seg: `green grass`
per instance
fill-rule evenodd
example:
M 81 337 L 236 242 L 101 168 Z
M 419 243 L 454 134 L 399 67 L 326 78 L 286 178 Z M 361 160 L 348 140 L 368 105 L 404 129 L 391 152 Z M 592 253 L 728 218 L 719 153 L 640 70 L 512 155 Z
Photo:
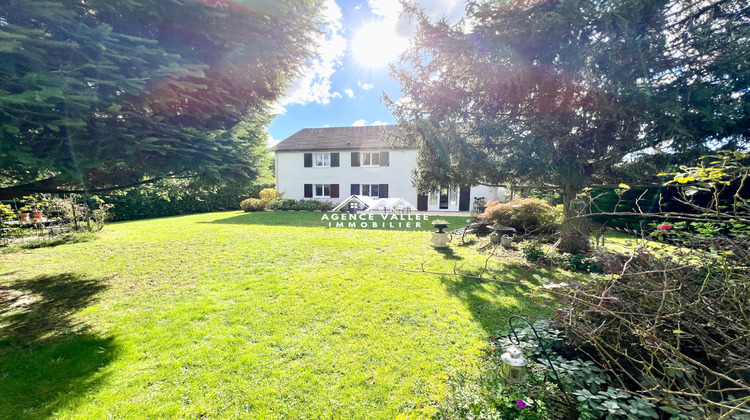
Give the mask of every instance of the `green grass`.
M 256 418 L 428 418 L 446 394 L 447 372 L 453 368 L 469 369 L 488 336 L 505 329 L 510 314 L 541 314 L 545 311 L 516 287 L 458 277 L 407 273 L 379 266 L 450 271 L 456 264 L 479 271 L 486 258 L 454 240 L 449 250 L 438 252 L 429 245 L 430 233 L 419 231 L 329 228 L 321 213 L 291 212 L 240 213 L 226 212 L 111 224 L 93 241 L 0 254 L 0 418 L 160 418 L 177 417 Z M 515 279 L 522 270 L 491 262 L 502 278 Z M 460 227 L 465 218 L 450 218 L 451 228 Z

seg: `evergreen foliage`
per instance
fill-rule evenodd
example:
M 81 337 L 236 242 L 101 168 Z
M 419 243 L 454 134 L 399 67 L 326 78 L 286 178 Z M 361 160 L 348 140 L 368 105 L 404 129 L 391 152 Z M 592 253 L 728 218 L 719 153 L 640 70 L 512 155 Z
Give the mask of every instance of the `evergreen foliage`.
M 628 181 L 623 175 L 654 181 L 650 176 L 663 169 L 667 161 L 695 157 L 710 147 L 745 148 L 750 138 L 748 104 L 750 73 L 746 60 L 750 8 L 747 1 L 704 0 L 570 0 L 515 2 L 494 0 L 468 2 L 465 20 L 451 26 L 446 20 L 434 21 L 413 4 L 406 11 L 419 23 L 412 47 L 391 70 L 400 83 L 405 97 L 397 101 L 385 98 L 409 140 L 420 149 L 417 185 L 422 193 L 447 185 L 497 184 L 556 187 L 561 191 L 567 218 L 576 215 L 570 206 L 578 191 L 595 183 Z M 577 228 L 568 220 L 562 228 L 569 233 Z
M 239 2 L 164 1 L 88 1 L 0 0 L 0 200 L 38 192 L 107 191 L 167 178 L 184 178 L 193 186 L 212 187 L 226 182 L 254 180 L 265 165 L 268 106 L 281 94 L 302 63 L 312 54 L 314 33 L 321 4 L 320 0 Z

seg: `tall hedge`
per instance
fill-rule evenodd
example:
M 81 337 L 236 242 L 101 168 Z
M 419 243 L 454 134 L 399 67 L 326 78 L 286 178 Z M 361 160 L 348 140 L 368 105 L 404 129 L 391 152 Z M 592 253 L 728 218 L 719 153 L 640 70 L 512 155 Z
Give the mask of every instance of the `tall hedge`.
M 263 184 L 246 187 L 233 187 L 221 189 L 213 193 L 203 192 L 195 192 L 191 193 L 179 192 L 163 194 L 158 194 L 154 192 L 134 189 L 129 191 L 124 196 L 110 197 L 105 197 L 104 201 L 109 204 L 113 204 L 114 221 L 121 221 L 163 217 L 209 212 L 235 210 L 240 210 L 239 202 L 251 196 L 258 196 L 259 191 L 270 186 Z

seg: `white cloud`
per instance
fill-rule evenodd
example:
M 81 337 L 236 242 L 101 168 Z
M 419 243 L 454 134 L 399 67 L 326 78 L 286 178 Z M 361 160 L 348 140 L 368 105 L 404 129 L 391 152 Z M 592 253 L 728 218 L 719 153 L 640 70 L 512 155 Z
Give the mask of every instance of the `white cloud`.
M 381 121 L 376 121 L 370 124 L 372 126 L 377 126 L 388 125 L 388 123 Z
M 282 106 L 278 101 L 271 104 L 269 111 L 270 111 L 270 115 L 275 116 L 284 115 L 286 112 L 286 107 Z
M 342 17 L 341 11 L 334 0 L 325 0 L 324 20 L 326 25 L 325 31 L 317 36 L 317 52 L 314 58 L 310 59 L 302 74 L 279 101 L 281 107 L 291 104 L 306 104 L 312 102 L 326 104 L 333 98 L 342 97 L 338 92 L 331 92 L 331 77 L 335 72 L 337 66 L 341 64 L 341 60 L 347 48 L 347 42 L 343 35 L 344 29 L 341 21 Z
M 356 121 L 351 125 L 356 127 L 363 126 L 367 123 L 366 122 L 364 119 L 361 119 Z
M 271 135 L 267 133 L 267 146 L 270 148 L 280 143 L 280 140 L 278 140 L 274 139 Z
M 351 89 L 345 89 L 344 91 L 346 95 L 350 98 L 354 98 L 355 96 L 354 91 Z
M 361 82 L 363 81 L 358 81 L 357 85 L 365 91 L 373 89 L 374 87 L 372 84 L 366 83 Z

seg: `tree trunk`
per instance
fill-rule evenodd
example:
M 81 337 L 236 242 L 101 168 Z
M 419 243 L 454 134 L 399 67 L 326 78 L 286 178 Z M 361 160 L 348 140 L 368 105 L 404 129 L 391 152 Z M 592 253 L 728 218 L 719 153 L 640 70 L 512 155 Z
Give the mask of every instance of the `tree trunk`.
M 573 186 L 575 185 L 571 179 L 566 179 L 564 184 L 562 193 L 563 197 L 564 219 L 562 223 L 561 235 L 562 239 L 559 248 L 562 252 L 573 254 L 587 253 L 590 249 L 589 234 L 585 218 L 576 217 L 579 213 L 573 206 L 573 201 L 579 191 Z

